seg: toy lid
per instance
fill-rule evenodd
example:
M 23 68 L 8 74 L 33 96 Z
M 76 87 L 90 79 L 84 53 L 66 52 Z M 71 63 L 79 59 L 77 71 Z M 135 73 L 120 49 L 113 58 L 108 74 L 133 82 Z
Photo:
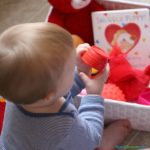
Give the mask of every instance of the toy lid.
M 83 54 L 82 59 L 86 64 L 92 67 L 97 69 L 98 70 L 102 70 L 105 66 L 108 61 L 109 57 L 103 50 L 95 46 L 91 46 L 88 50 L 88 51 Z
M 95 46 L 91 46 L 91 48 L 89 49 L 91 49 L 97 53 L 98 54 L 100 54 L 97 56 L 101 56 L 101 59 L 103 57 L 107 59 L 109 58 L 109 56 L 105 51 L 98 47 L 94 45 Z

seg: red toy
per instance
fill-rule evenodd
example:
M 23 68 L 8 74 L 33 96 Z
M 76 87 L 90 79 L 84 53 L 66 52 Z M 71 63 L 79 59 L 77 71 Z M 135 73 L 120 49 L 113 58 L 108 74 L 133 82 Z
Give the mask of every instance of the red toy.
M 91 46 L 91 47 L 87 49 L 89 50 L 82 55 L 82 59 L 84 62 L 85 63 L 89 66 L 90 66 L 98 70 L 98 72 L 104 71 L 103 70 L 105 67 L 108 61 L 109 57 L 103 50 L 95 46 Z
M 59 25 L 60 26 L 61 26 L 67 30 L 72 34 L 74 34 L 80 36 L 83 40 L 83 41 L 93 45 L 94 44 L 93 39 L 92 25 L 91 16 L 91 12 L 95 11 L 99 11 L 104 10 L 103 6 L 99 4 L 96 0 L 56 0 L 48 0 L 51 5 L 53 6 L 52 11 L 49 15 L 48 20 L 48 22 L 51 22 Z
M 126 54 L 122 54 L 120 49 L 118 48 L 120 47 L 115 46 L 113 50 L 112 49 L 111 57 L 109 61 L 110 68 L 110 72 L 109 77 L 107 82 L 110 83 L 112 83 L 116 85 L 122 90 L 125 95 L 125 98 L 129 101 L 135 101 L 137 100 L 139 95 L 144 91 L 145 91 L 149 83 L 150 79 L 150 66 L 149 66 L 144 70 L 140 70 L 133 68 L 130 64 L 126 59 Z

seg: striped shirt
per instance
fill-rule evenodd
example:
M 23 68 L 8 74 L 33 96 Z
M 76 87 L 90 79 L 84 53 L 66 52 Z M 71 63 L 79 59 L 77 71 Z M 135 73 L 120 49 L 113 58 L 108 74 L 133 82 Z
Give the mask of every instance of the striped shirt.
M 89 95 L 81 98 L 81 102 L 77 110 L 73 103 L 73 97 L 80 92 L 83 87 L 84 87 L 79 77 L 76 74 L 75 79 L 75 83 L 73 87 L 67 96 L 66 101 L 58 113 L 33 113 L 29 112 L 24 109 L 19 105 L 14 104 L 10 102 L 7 102 L 3 129 L 2 134 L 0 138 L 0 150 L 92 150 L 99 145 L 102 137 L 104 117 L 104 111 L 103 98 L 97 95 Z

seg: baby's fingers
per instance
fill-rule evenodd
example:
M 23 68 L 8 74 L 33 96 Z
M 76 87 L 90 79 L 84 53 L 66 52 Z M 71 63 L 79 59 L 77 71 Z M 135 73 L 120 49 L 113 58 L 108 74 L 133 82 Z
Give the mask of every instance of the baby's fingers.
M 81 72 L 80 71 L 80 76 L 85 85 L 87 85 L 89 81 L 90 80 L 91 80 L 85 73 Z
M 97 74 L 95 77 L 95 81 L 96 79 L 98 83 L 98 81 L 103 81 L 105 83 L 108 77 L 109 73 L 109 65 L 107 65 L 103 71 L 104 72 Z
M 83 43 L 85 44 L 81 44 L 76 48 L 78 49 L 89 48 L 91 46 L 87 43 Z

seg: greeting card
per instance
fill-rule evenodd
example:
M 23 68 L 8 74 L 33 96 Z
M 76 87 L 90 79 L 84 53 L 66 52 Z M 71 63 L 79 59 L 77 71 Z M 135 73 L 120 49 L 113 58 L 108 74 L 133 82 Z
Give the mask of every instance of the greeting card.
M 122 53 L 126 53 L 127 54 L 127 58 L 132 65 L 136 68 L 142 69 L 149 64 L 150 64 L 150 22 L 149 9 L 143 8 L 141 9 L 133 9 L 119 10 L 105 11 L 101 11 L 93 12 L 92 14 L 93 30 L 95 45 L 96 45 L 106 51 L 110 52 L 113 46 L 117 45 L 122 49 Z

